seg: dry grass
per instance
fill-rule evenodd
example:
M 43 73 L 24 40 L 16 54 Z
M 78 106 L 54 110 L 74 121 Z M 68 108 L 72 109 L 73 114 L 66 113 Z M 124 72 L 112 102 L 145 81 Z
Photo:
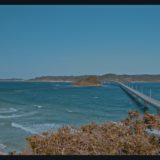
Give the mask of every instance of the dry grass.
M 28 149 L 21 154 L 47 155 L 155 155 L 160 154 L 160 139 L 149 135 L 144 131 L 147 128 L 153 128 L 160 129 L 160 116 L 157 115 L 145 114 L 142 119 L 138 119 L 139 114 L 136 112 L 130 112 L 128 118 L 123 121 L 119 124 L 109 122 L 99 125 L 93 123 L 83 126 L 79 128 L 71 127 L 66 127 L 60 128 L 57 132 L 51 133 L 43 133 L 44 137 L 36 135 L 27 138 L 28 143 L 30 147 L 30 152 Z

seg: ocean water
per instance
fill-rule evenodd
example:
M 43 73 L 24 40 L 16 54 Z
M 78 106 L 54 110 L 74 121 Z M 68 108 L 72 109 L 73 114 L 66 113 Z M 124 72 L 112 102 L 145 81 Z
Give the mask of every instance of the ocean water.
M 136 110 L 142 113 L 144 112 L 144 108 L 142 104 L 141 106 L 132 99 L 121 89 L 117 86 L 112 84 L 107 83 L 102 86 L 98 87 L 75 87 L 70 83 L 46 82 L 48 83 L 14 82 L 0 82 L 0 150 L 7 151 L 17 150 L 18 152 L 25 148 L 26 144 L 25 138 L 33 134 L 39 134 L 45 131 L 54 131 L 63 126 L 68 125 L 80 126 L 91 122 L 102 123 L 108 121 L 118 121 L 122 120 L 127 117 L 128 111 Z M 137 85 L 137 90 L 141 91 L 149 96 L 151 91 L 151 96 L 159 100 L 160 100 L 160 83 L 133 83 L 129 85 L 136 87 Z M 157 113 L 156 109 L 152 106 L 148 106 L 148 111 L 152 113 Z

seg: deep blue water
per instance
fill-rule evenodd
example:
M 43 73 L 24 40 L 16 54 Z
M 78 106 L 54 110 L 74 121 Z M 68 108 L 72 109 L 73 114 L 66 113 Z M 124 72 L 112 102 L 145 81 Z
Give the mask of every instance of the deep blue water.
M 44 131 L 54 130 L 65 125 L 74 125 L 78 126 L 84 124 L 92 122 L 101 123 L 107 121 L 119 121 L 127 117 L 127 112 L 133 110 L 137 110 L 143 113 L 143 106 L 139 105 L 132 100 L 126 93 L 117 86 L 112 84 L 105 84 L 100 87 L 75 87 L 68 83 L 60 83 L 56 82 L 52 83 L 42 83 L 8 82 L 1 82 L 0 85 L 0 150 L 3 148 L 4 151 L 8 151 L 15 150 L 19 151 L 24 148 L 26 143 L 25 138 L 30 135 L 40 133 Z M 137 89 L 150 96 L 150 88 L 151 90 L 151 96 L 159 100 L 160 100 L 160 83 L 132 83 L 131 85 L 137 86 Z M 152 106 L 149 106 L 149 112 L 156 113 L 156 109 Z

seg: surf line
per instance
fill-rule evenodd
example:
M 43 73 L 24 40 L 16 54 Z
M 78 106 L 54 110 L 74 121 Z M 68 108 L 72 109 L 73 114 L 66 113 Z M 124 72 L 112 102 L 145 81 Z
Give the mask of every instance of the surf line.
M 37 132 L 32 130 L 33 129 L 28 128 L 16 123 L 12 122 L 11 125 L 13 127 L 21 129 L 32 134 L 36 134 L 44 138 L 45 136 Z

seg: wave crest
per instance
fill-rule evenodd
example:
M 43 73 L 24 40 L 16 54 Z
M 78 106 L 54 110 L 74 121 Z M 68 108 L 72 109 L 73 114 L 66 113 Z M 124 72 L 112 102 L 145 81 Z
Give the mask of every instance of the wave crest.
M 42 108 L 44 106 L 38 105 L 33 105 L 38 108 Z
M 3 144 L 1 142 L 0 145 L 0 150 L 2 150 L 7 147 Z
M 23 114 L 16 115 L 16 114 L 10 115 L 6 115 L 4 116 L 5 115 L 0 115 L 0 119 L 14 118 L 22 117 L 27 116 L 33 115 L 37 113 L 38 112 L 31 112 Z
M 4 109 L 6 110 L 2 109 L 1 108 L 0 113 L 8 113 L 17 112 L 18 110 L 14 108 L 9 108 L 8 110 Z
M 33 134 L 39 134 L 46 131 L 52 131 L 57 129 L 61 127 L 62 127 L 62 125 L 53 123 L 36 124 L 30 125 L 24 125 L 12 122 L 11 125 L 13 127 L 18 128 L 25 131 L 26 132 Z

